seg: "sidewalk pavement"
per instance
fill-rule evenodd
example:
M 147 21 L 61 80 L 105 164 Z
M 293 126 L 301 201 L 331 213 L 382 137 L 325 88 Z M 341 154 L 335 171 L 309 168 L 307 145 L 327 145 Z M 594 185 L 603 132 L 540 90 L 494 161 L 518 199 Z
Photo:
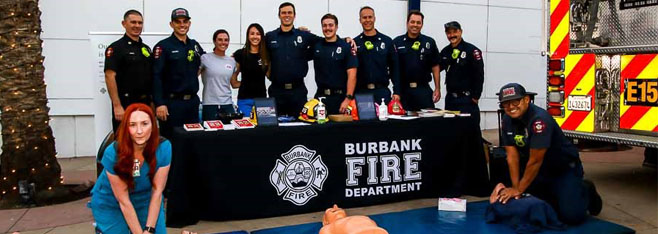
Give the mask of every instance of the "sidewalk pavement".
M 595 182 L 604 202 L 603 209 L 598 218 L 626 226 L 634 229 L 639 233 L 658 233 L 658 194 L 656 169 L 642 167 L 643 153 L 643 148 L 634 148 L 630 150 L 611 152 L 581 152 L 581 157 L 583 161 L 586 173 L 585 177 Z M 63 204 L 25 209 L 0 210 L 0 233 L 11 233 L 19 230 L 21 234 L 72 234 L 93 232 L 93 218 L 86 204 L 91 198 L 87 198 Z M 251 231 L 266 228 L 312 222 L 321 220 L 323 212 L 259 219 L 217 222 L 203 221 L 184 229 L 204 233 L 210 233 L 243 230 Z M 95 157 L 82 157 L 70 159 L 59 159 L 66 184 L 81 184 L 96 181 Z M 436 205 L 436 199 L 430 198 L 366 207 L 347 209 L 348 213 L 352 215 L 365 215 L 392 212 Z M 482 136 L 497 144 L 497 130 L 484 130 Z M 168 233 L 180 233 L 181 229 L 168 229 Z M 466 197 L 470 201 L 482 200 L 482 198 Z

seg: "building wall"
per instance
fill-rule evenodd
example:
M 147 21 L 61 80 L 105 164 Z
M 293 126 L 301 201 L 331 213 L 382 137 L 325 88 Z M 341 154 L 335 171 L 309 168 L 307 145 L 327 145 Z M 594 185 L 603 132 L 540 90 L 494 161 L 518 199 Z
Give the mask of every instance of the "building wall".
M 115 0 L 111 1 L 89 0 L 41 0 L 45 64 L 45 77 L 53 121 L 51 121 L 59 157 L 70 157 L 95 155 L 98 143 L 96 139 L 107 134 L 94 132 L 94 115 L 110 115 L 110 109 L 105 113 L 96 113 L 95 107 L 100 100 L 93 99 L 98 90 L 90 54 L 90 32 L 123 32 L 120 22 L 124 12 L 129 9 L 137 9 L 143 13 L 145 22 L 144 33 L 170 33 L 169 14 L 175 7 L 184 7 L 189 10 L 192 18 L 190 37 L 198 40 L 206 51 L 212 50 L 211 34 L 218 28 L 227 29 L 231 35 L 230 53 L 241 47 L 245 40 L 245 29 L 251 22 L 258 22 L 268 31 L 275 29 L 279 24 L 277 16 L 278 5 L 283 1 L 245 0 L 224 0 L 220 1 L 202 0 Z M 443 23 L 453 20 L 460 21 L 464 30 L 464 39 L 478 46 L 483 52 L 485 63 L 485 85 L 480 107 L 483 112 L 481 127 L 489 129 L 497 127 L 495 112 L 497 105 L 496 93 L 499 87 L 508 82 L 518 82 L 524 84 L 528 89 L 539 93 L 536 102 L 543 106 L 545 102 L 545 58 L 541 54 L 545 49 L 543 22 L 544 0 L 430 0 L 421 2 L 421 10 L 426 15 L 423 33 L 435 38 L 440 48 L 448 44 L 443 31 Z M 348 0 L 304 1 L 293 1 L 297 10 L 296 26 L 307 26 L 313 33 L 321 34 L 319 18 L 328 11 L 337 15 L 340 23 L 338 33 L 342 37 L 354 37 L 360 33 L 361 27 L 358 21 L 358 11 L 361 6 L 370 5 L 376 10 L 377 21 L 376 27 L 382 32 L 392 37 L 405 33 L 407 1 L 397 0 Z M 313 95 L 315 90 L 312 65 L 306 80 L 309 87 L 309 95 Z M 444 107 L 443 100 L 436 107 Z M 442 91 L 445 95 L 445 84 Z

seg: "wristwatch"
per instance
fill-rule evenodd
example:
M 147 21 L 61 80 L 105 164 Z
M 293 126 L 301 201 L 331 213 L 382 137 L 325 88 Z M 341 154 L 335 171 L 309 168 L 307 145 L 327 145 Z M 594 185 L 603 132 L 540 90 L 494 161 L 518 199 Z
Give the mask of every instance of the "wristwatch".
M 354 96 L 349 94 L 345 96 L 347 97 L 346 98 L 350 100 L 354 100 Z
M 156 229 L 154 227 L 146 226 L 145 227 L 144 231 L 146 231 L 150 233 L 155 233 Z

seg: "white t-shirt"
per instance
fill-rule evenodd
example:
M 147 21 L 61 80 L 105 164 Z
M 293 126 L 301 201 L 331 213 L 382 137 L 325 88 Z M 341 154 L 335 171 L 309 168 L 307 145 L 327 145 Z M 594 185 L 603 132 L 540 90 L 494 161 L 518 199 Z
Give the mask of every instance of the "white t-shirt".
M 219 56 L 213 53 L 207 53 L 201 56 L 201 67 L 203 71 L 201 75 L 203 84 L 203 105 L 221 105 L 232 104 L 232 97 L 230 81 L 232 75 L 235 71 L 236 65 L 234 58 L 227 56 Z

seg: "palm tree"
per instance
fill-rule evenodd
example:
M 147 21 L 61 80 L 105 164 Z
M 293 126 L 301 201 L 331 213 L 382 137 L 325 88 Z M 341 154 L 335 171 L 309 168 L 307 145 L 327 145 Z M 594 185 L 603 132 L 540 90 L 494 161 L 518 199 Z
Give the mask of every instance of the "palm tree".
M 2 126 L 2 135 L 3 143 L 0 158 L 0 201 L 5 207 L 18 205 L 21 197 L 21 193 L 31 192 L 29 188 L 34 188 L 36 202 L 40 204 L 58 196 L 58 191 L 66 191 L 62 185 L 61 169 L 56 159 L 56 153 L 54 139 L 49 124 L 49 120 L 44 73 L 42 50 L 40 11 L 38 0 L 1 0 L 0 5 L 0 122 Z

